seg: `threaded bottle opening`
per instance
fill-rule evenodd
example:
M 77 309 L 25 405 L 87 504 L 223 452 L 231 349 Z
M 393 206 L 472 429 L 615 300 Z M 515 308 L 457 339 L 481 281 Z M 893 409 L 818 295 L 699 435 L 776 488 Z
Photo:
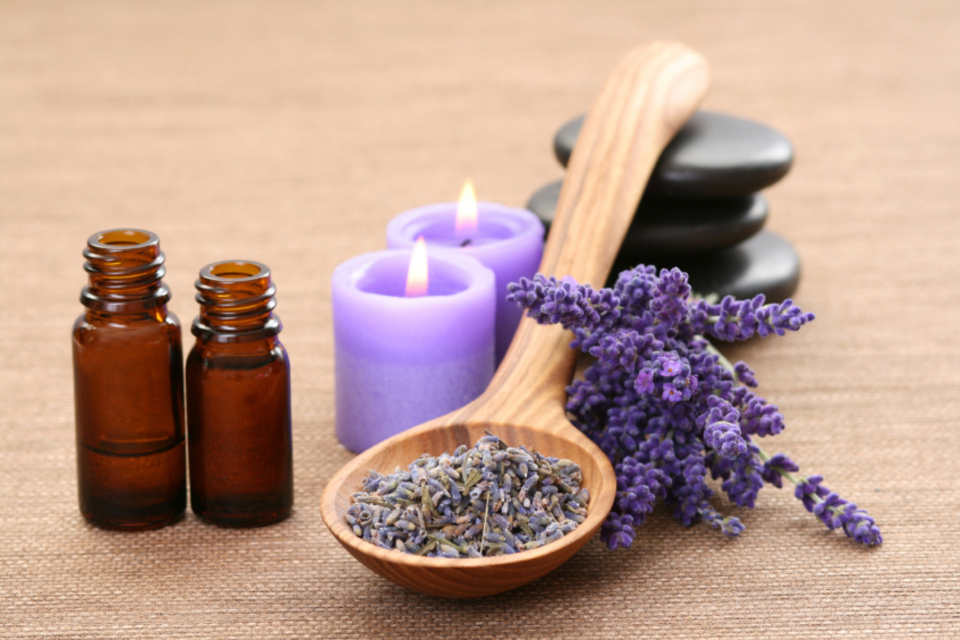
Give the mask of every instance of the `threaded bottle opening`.
M 208 276 L 211 277 L 235 280 L 238 279 L 263 276 L 264 272 L 269 278 L 269 270 L 264 264 L 253 262 L 229 261 L 210 264 Z M 205 274 L 201 271 L 201 277 Z
M 113 229 L 92 234 L 82 254 L 86 260 L 84 268 L 89 278 L 89 286 L 85 287 L 81 296 L 81 302 L 89 307 L 109 311 L 125 311 L 119 305 L 135 302 L 142 306 L 155 306 L 164 304 L 170 299 L 169 291 L 162 282 L 165 257 L 159 246 L 159 237 L 151 232 L 138 229 Z
M 105 245 L 109 247 L 124 246 L 135 246 L 148 244 L 152 241 L 158 242 L 157 236 L 151 232 L 132 229 L 116 229 L 97 233 L 91 239 L 90 245 Z
M 200 305 L 200 316 L 194 324 L 194 332 L 198 335 L 211 333 L 237 333 L 260 332 L 268 328 L 274 336 L 279 330 L 279 321 L 271 314 L 276 305 L 275 297 L 276 289 L 272 283 L 270 270 L 265 264 L 246 260 L 227 260 L 204 266 L 195 285 L 198 292 L 195 298 Z

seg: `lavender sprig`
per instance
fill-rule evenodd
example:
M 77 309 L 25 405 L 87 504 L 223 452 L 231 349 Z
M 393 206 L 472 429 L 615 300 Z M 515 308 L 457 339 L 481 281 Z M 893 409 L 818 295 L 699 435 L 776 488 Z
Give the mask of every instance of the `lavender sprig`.
M 750 389 L 758 386 L 754 372 L 744 363 L 731 364 L 703 336 L 730 341 L 794 332 L 815 318 L 789 301 L 766 305 L 763 295 L 742 302 L 728 296 L 716 304 L 692 297 L 687 275 L 678 269 L 660 270 L 642 265 L 620 274 L 614 287 L 597 290 L 567 278 L 560 281 L 540 275 L 509 285 L 509 297 L 542 324 L 559 324 L 575 333 L 571 344 L 598 359 L 569 389 L 567 406 L 575 424 L 605 452 L 617 470 L 618 490 L 613 510 L 601 530 L 601 536 L 611 549 L 631 546 L 637 529 L 660 500 L 673 507 L 675 516 L 688 526 L 699 520 L 729 536 L 738 536 L 745 528 L 737 518 L 721 516 L 710 503 L 715 493 L 707 483 L 707 474 L 720 481 L 723 492 L 738 506 L 752 508 L 764 483 L 780 487 L 784 478 L 795 485 L 795 496 L 830 529 L 839 528 L 859 543 L 871 545 L 883 542 L 878 526 L 867 513 L 822 486 L 821 476 L 795 477 L 799 467 L 782 453 L 770 458 L 753 439 L 779 434 L 785 426 L 781 412 Z
M 846 535 L 865 545 L 877 545 L 882 543 L 882 535 L 874 519 L 856 505 L 845 500 L 822 485 L 823 477 L 818 475 L 797 478 L 792 472 L 799 471 L 799 467 L 782 453 L 769 458 L 761 449 L 758 454 L 764 461 L 764 478 L 771 477 L 768 481 L 779 488 L 781 484 L 780 478 L 785 478 L 796 486 L 795 496 L 802 501 L 807 511 L 812 512 L 830 529 L 842 528 Z
M 802 312 L 790 298 L 779 304 L 764 305 L 765 297 L 761 293 L 751 300 L 736 300 L 731 296 L 727 296 L 718 304 L 710 304 L 702 300 L 696 303 L 696 312 L 702 320 L 702 331 L 721 340 L 728 341 L 745 340 L 756 335 L 764 337 L 774 333 L 781 336 L 787 331 L 797 331 L 803 325 L 815 319 L 814 314 Z

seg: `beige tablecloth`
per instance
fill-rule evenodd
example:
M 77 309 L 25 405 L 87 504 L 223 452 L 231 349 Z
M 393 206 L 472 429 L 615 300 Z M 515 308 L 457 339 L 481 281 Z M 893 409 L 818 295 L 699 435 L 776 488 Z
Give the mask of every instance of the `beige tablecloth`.
M 162 637 L 317 638 L 907 637 L 960 635 L 960 340 L 958 336 L 960 259 L 960 6 L 955 2 L 546 2 L 141 2 L 58 3 L 26 1 L 0 4 L 0 578 L 0 635 L 7 637 L 118 638 Z M 352 456 L 335 441 L 330 279 L 333 267 L 352 255 L 384 247 L 385 222 L 408 207 L 455 198 L 465 177 L 474 178 L 480 198 L 521 206 L 533 190 L 562 174 L 550 150 L 557 126 L 587 107 L 607 74 L 626 49 L 667 36 L 702 50 L 715 69 L 707 107 L 765 121 L 789 135 L 798 152 L 793 172 L 770 192 L 771 227 L 795 243 L 805 266 L 797 301 L 819 318 L 800 333 L 729 350 L 756 366 L 764 393 L 786 414 L 789 429 L 768 446 L 786 452 L 878 518 L 886 540 L 882 548 L 864 549 L 821 527 L 786 490 L 765 489 L 754 511 L 740 514 L 748 530 L 734 542 L 700 526 L 686 529 L 661 510 L 641 529 L 633 549 L 611 554 L 595 539 L 558 572 L 513 593 L 473 602 L 444 601 L 407 592 L 373 575 L 347 555 L 326 531 L 316 506 L 325 483 Z M 192 284 L 202 264 L 233 257 L 257 259 L 272 266 L 293 369 L 296 513 L 280 525 L 249 531 L 220 530 L 189 516 L 173 527 L 141 534 L 107 533 L 84 524 L 77 510 L 69 333 L 84 280 L 80 250 L 91 232 L 121 225 L 157 231 L 168 259 L 171 308 L 186 325 L 196 313 Z

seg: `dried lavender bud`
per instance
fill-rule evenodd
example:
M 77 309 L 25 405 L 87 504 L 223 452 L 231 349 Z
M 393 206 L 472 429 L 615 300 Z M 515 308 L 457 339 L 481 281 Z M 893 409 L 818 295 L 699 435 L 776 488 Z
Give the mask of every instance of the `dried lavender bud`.
M 618 491 L 612 511 L 600 531 L 609 548 L 630 547 L 636 531 L 659 499 L 674 508 L 674 515 L 686 525 L 701 521 L 733 537 L 745 528 L 737 518 L 721 516 L 708 502 L 715 494 L 707 484 L 707 473 L 720 480 L 722 489 L 737 506 L 752 508 L 764 482 L 780 487 L 784 478 L 797 486 L 796 495 L 829 529 L 842 528 L 847 535 L 864 544 L 878 544 L 883 540 L 872 517 L 823 487 L 819 476 L 796 478 L 797 465 L 781 454 L 769 459 L 753 439 L 780 434 L 785 424 L 779 410 L 747 387 L 757 387 L 756 375 L 745 363 L 730 364 L 703 336 L 730 341 L 795 331 L 815 318 L 789 301 L 767 305 L 763 296 L 739 301 L 729 296 L 717 303 L 692 297 L 686 274 L 676 269 L 656 271 L 652 266 L 640 266 L 620 274 L 614 288 L 597 290 L 567 278 L 560 281 L 540 275 L 509 285 L 509 298 L 543 324 L 560 324 L 575 334 L 571 344 L 598 359 L 568 390 L 567 409 L 576 425 L 606 453 L 617 471 Z M 523 525 L 539 533 L 543 528 L 535 518 Z M 518 484 L 527 479 L 526 469 L 518 475 Z
M 406 471 L 398 469 L 387 476 L 372 470 L 363 482 L 363 491 L 356 493 L 345 517 L 355 534 L 383 548 L 430 557 L 470 558 L 517 553 L 556 541 L 572 531 L 586 518 L 590 492 L 580 487 L 583 473 L 575 463 L 529 451 L 523 447 L 509 447 L 489 432 L 471 449 L 461 445 L 453 454 L 444 453 L 437 457 L 425 455 L 411 463 Z

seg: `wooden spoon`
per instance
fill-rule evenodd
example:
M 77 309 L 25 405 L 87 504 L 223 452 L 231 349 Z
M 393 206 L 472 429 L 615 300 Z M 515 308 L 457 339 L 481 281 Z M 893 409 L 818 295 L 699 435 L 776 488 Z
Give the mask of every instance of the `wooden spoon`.
M 328 528 L 349 553 L 373 571 L 398 584 L 426 594 L 455 598 L 480 597 L 510 590 L 537 579 L 562 564 L 593 536 L 611 509 L 617 489 L 614 470 L 604 453 L 567 420 L 564 406 L 576 359 L 569 333 L 558 326 L 540 326 L 525 316 L 502 363 L 484 395 L 461 409 L 397 435 L 362 453 L 337 473 L 326 486 L 321 501 L 321 514 Z M 435 456 L 463 444 L 472 446 L 488 429 L 511 446 L 523 445 L 532 450 L 577 462 L 583 471 L 583 484 L 591 493 L 587 519 L 578 528 L 556 542 L 516 554 L 477 559 L 455 559 L 424 557 L 383 549 L 356 536 L 343 520 L 353 493 L 362 489 L 361 481 L 371 468 L 385 473 L 404 467 L 426 452 Z M 573 277 L 579 282 L 602 286 L 629 225 L 649 175 L 662 149 L 700 104 L 709 83 L 708 63 L 697 53 L 679 43 L 659 42 L 627 53 L 610 76 L 589 113 L 571 160 L 540 269 L 541 273 Z

